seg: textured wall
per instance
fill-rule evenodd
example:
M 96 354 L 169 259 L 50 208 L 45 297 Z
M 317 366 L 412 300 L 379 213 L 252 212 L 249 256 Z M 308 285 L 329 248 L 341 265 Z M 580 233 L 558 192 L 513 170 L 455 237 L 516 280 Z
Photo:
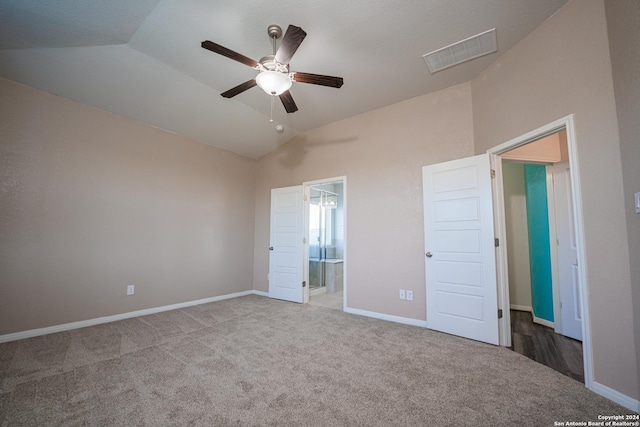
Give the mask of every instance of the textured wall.
M 4 334 L 248 290 L 252 289 L 253 242 L 255 161 L 18 84 L 0 79 L 0 334 Z M 129 283 L 135 284 L 137 294 L 127 297 L 124 290 Z
M 582 207 L 586 253 L 586 279 L 589 303 L 595 381 L 610 387 L 636 399 L 640 398 L 640 389 L 636 359 L 630 272 L 630 260 L 622 185 L 621 158 L 604 5 L 601 0 L 572 0 L 565 6 L 472 81 L 475 147 L 476 153 L 483 153 L 488 149 L 567 115 L 574 113 L 579 164 L 579 178 L 582 189 Z
M 421 320 L 425 319 L 425 293 L 423 215 L 421 166 L 469 156 L 473 153 L 472 117 L 470 84 L 463 84 L 449 89 L 412 99 L 328 125 L 303 134 L 258 161 L 255 238 L 254 288 L 261 291 L 268 291 L 269 201 L 271 188 L 302 184 L 307 181 L 346 175 L 347 220 L 347 265 L 348 307 Z M 400 288 L 414 290 L 414 302 L 400 301 L 397 294 Z
M 640 383 L 640 215 L 634 212 L 633 194 L 640 191 L 640 101 L 640 2 L 636 0 L 610 0 L 605 3 L 612 66 L 612 70 L 620 137 L 620 146 L 624 191 L 624 206 L 626 215 L 631 263 L 632 294 L 635 331 L 636 357 L 638 368 L 638 383 Z

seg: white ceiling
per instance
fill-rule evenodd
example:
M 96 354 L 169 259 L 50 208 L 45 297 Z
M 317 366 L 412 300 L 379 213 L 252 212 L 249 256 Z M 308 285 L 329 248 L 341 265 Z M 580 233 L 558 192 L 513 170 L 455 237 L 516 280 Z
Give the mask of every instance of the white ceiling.
M 0 76 L 253 158 L 259 158 L 296 134 L 328 123 L 471 80 L 563 5 L 567 0 L 243 0 L 59 0 L 51 3 L 34 0 L 0 0 Z M 287 115 L 278 99 L 275 104 L 274 123 L 269 123 L 270 98 L 258 88 L 253 88 L 231 99 L 221 98 L 220 93 L 254 77 L 258 73 L 249 67 L 201 48 L 202 40 L 210 40 L 256 60 L 271 52 L 271 42 L 265 30 L 271 24 L 278 24 L 285 30 L 289 24 L 300 25 L 308 34 L 290 63 L 292 70 L 344 77 L 344 86 L 339 89 L 295 82 L 290 91 L 300 111 Z M 421 55 L 492 28 L 497 28 L 498 52 L 431 75 Z M 275 124 L 284 124 L 285 133 L 275 133 Z

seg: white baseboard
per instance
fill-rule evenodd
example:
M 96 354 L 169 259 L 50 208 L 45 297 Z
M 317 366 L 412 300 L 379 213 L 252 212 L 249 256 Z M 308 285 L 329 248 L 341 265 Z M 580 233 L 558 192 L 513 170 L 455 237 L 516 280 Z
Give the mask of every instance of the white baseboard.
M 532 312 L 532 307 L 528 306 L 512 304 L 510 304 L 510 309 L 513 310 L 529 312 Z
M 343 312 L 369 317 L 409 325 L 415 326 L 426 327 L 427 323 L 426 321 L 396 316 L 375 312 L 352 308 L 345 306 Z
M 18 332 L 4 335 L 0 335 L 0 343 L 8 342 L 28 338 L 54 333 L 66 331 L 106 323 L 172 310 L 218 301 L 254 294 L 257 291 L 244 291 L 231 294 L 224 295 L 180 303 L 165 306 L 157 307 L 109 316 L 102 317 L 36 329 Z
M 253 290 L 253 294 L 260 296 L 267 297 L 269 296 L 268 292 Z
M 541 318 L 539 318 L 534 315 L 533 316 L 533 322 L 541 325 L 549 327 L 553 329 L 555 328 L 554 324 L 555 323 Z
M 637 413 L 640 413 L 640 401 L 632 398 L 617 391 L 611 388 L 601 384 L 594 381 L 591 384 L 590 389 L 596 393 L 620 405 Z

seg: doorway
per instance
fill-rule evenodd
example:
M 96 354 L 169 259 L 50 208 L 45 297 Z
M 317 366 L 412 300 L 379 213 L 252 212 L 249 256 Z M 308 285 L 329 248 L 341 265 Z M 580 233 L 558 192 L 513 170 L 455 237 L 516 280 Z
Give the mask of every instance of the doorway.
M 306 241 L 304 265 L 305 280 L 309 284 L 305 300 L 311 304 L 336 309 L 342 310 L 346 299 L 346 282 L 345 278 L 346 246 L 346 178 L 342 177 L 304 183 L 305 199 L 305 219 Z
M 574 228 L 573 240 L 575 259 L 571 266 L 575 280 L 575 314 L 582 320 L 579 327 L 582 338 L 582 355 L 584 379 L 585 385 L 590 388 L 593 380 L 590 347 L 590 342 L 587 299 L 585 289 L 584 248 L 582 230 L 581 201 L 577 158 L 573 122 L 573 116 L 568 116 L 493 148 L 487 151 L 491 158 L 496 178 L 493 183 L 494 189 L 494 210 L 496 217 L 496 234 L 502 243 L 496 248 L 496 258 L 498 278 L 498 292 L 499 304 L 505 315 L 500 321 L 500 344 L 508 347 L 512 347 L 512 321 L 510 313 L 511 303 L 509 284 L 509 262 L 505 214 L 504 187 L 504 172 L 501 164 L 508 152 L 521 147 L 526 148 L 529 144 L 562 131 L 566 131 L 566 150 L 564 154 L 568 162 L 568 166 L 565 170 L 568 181 L 564 184 L 573 205 L 569 216 Z M 557 310 L 559 299 L 557 296 L 554 302 L 553 328 L 557 322 L 562 322 L 562 317 Z M 556 265 L 551 273 L 555 276 L 558 274 Z M 554 163 L 547 160 L 541 163 Z M 551 245 L 551 250 L 557 246 Z
M 565 130 L 561 130 L 500 155 L 502 172 L 505 215 L 510 317 L 511 323 L 511 349 L 570 377 L 583 382 L 582 326 L 580 304 L 580 291 L 576 273 L 577 263 L 573 209 L 570 187 L 570 169 Z
M 269 265 L 269 297 L 299 303 L 309 303 L 311 297 L 313 304 L 341 310 L 346 306 L 347 292 L 347 228 L 346 224 L 347 200 L 346 176 L 302 183 L 303 185 L 271 189 Z M 310 293 L 310 278 L 312 279 L 314 290 Z

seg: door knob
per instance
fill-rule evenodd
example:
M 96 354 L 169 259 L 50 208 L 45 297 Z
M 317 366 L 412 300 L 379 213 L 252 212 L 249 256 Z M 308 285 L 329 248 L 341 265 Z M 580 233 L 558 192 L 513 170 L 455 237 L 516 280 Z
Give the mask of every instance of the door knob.
M 273 246 L 269 247 L 270 252 L 271 251 L 275 250 L 274 249 Z
M 430 258 L 434 255 L 430 252 L 428 252 L 424 255 L 426 255 L 426 257 Z

